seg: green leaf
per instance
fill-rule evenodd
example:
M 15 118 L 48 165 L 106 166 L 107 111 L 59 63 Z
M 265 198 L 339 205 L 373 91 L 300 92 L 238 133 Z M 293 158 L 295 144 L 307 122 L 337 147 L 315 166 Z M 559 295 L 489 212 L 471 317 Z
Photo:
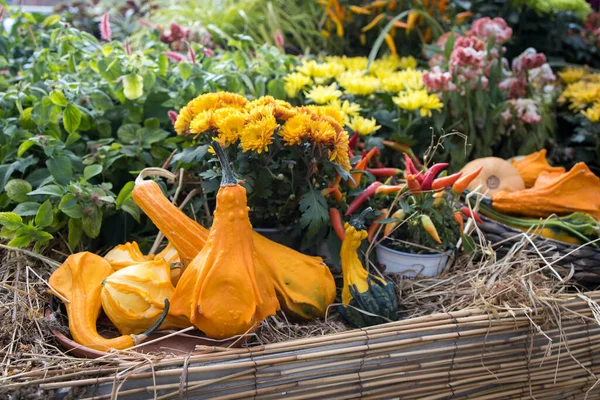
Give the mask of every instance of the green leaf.
M 10 247 L 19 248 L 23 248 L 28 246 L 31 242 L 31 238 L 29 235 L 17 234 L 7 245 Z
M 116 208 L 119 209 L 125 201 L 132 197 L 131 196 L 132 191 L 135 186 L 135 182 L 133 181 L 129 181 L 131 182 L 126 183 L 121 190 L 118 195 L 116 201 Z
M 68 101 L 65 96 L 63 92 L 59 90 L 53 90 L 49 95 L 49 97 L 52 102 L 53 103 L 58 106 L 65 107 L 68 105 Z
M 190 64 L 186 62 L 180 62 L 179 64 L 179 68 L 181 76 L 183 80 L 187 80 L 191 75 L 192 71 L 192 68 Z
M 117 132 L 117 135 L 120 141 L 124 143 L 129 144 L 133 143 L 137 139 L 138 135 L 138 130 L 142 128 L 137 124 L 125 124 L 120 126 Z
M 277 99 L 285 99 L 287 95 L 287 94 L 284 87 L 284 82 L 280 79 L 275 79 L 270 81 L 267 85 L 267 88 L 268 94 L 272 96 Z
M 83 172 L 84 178 L 87 181 L 93 177 L 101 173 L 103 169 L 102 165 L 94 164 L 85 167 Z
M 171 165 L 175 165 L 179 162 L 184 163 L 191 163 L 200 162 L 204 157 L 208 151 L 209 145 L 203 145 L 196 147 L 189 147 L 184 149 L 179 153 L 175 155 L 172 159 Z
M 462 231 L 460 234 L 462 241 L 463 250 L 468 254 L 472 253 L 476 251 L 476 245 L 474 239 L 470 236 L 465 235 Z
M 329 219 L 326 200 L 319 191 L 312 189 L 303 196 L 299 201 L 299 205 L 302 215 L 300 219 L 300 223 L 303 228 L 308 229 L 308 238 L 315 236 L 318 233 L 320 229 L 326 225 Z
M 0 225 L 1 225 L 13 231 L 19 229 L 23 224 L 22 218 L 18 214 L 11 212 L 0 212 Z
M 46 185 L 28 193 L 29 196 L 44 195 L 48 195 L 52 196 L 59 197 L 63 195 L 63 190 L 60 186 L 56 185 Z
M 0 55 L 4 57 L 8 60 L 10 56 L 9 53 L 8 41 L 7 40 L 4 36 L 0 35 Z
M 17 156 L 20 157 L 30 148 L 36 144 L 36 142 L 29 140 L 25 140 L 27 141 L 22 142 L 19 147 L 18 149 Z
M 72 218 L 68 222 L 68 243 L 71 250 L 74 251 L 77 245 L 80 241 L 82 236 L 83 231 L 82 229 L 81 220 Z
M 50 200 L 46 200 L 40 207 L 35 218 L 35 223 L 38 228 L 43 228 L 51 225 L 53 221 L 53 208 Z
M 164 130 L 157 129 L 153 130 L 150 130 L 146 128 L 142 128 L 141 136 L 143 145 L 145 148 L 149 148 L 152 144 L 163 141 L 165 139 L 171 134 Z
M 51 174 L 56 181 L 58 183 L 65 186 L 69 184 L 72 179 L 73 175 L 72 165 L 70 159 L 65 156 L 57 156 L 59 157 L 54 157 L 46 161 L 46 165 Z
M 13 211 L 15 213 L 21 216 L 34 216 L 37 214 L 39 207 L 40 209 L 40 204 L 36 202 L 25 202 L 17 205 Z
M 123 80 L 124 94 L 127 99 L 132 100 L 137 99 L 143 95 L 143 79 L 140 75 L 132 73 L 124 76 Z
M 61 19 L 60 15 L 51 15 L 44 19 L 44 20 L 42 23 L 42 27 L 44 28 L 53 26 L 54 25 L 60 21 Z
M 63 112 L 63 123 L 66 131 L 71 134 L 75 132 L 81 123 L 82 115 L 81 111 L 76 106 L 72 104 L 68 104 Z
M 81 205 L 77 203 L 77 199 L 74 194 L 70 193 L 66 193 L 62 198 L 59 204 L 59 208 L 63 213 L 72 218 L 79 218 L 83 217 L 83 209 Z
M 7 195 L 13 202 L 17 203 L 21 203 L 29 201 L 28 193 L 31 192 L 32 188 L 31 184 L 25 180 L 19 179 L 11 179 L 5 186 L 5 190 Z
M 85 234 L 89 237 L 93 239 L 99 235 L 102 223 L 102 210 L 96 208 L 93 212 L 91 216 L 84 215 L 82 218 L 82 227 Z
M 131 215 L 138 223 L 140 222 L 141 210 L 133 200 L 134 199 L 128 199 L 127 201 L 122 204 L 121 209 Z

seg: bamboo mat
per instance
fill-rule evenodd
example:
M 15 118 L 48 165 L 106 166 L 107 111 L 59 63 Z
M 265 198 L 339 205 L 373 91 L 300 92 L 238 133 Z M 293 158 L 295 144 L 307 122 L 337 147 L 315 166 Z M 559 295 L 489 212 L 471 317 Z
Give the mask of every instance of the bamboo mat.
M 198 353 L 180 357 L 123 362 L 117 367 L 64 373 L 38 379 L 40 389 L 64 391 L 77 389 L 83 391 L 85 398 L 134 400 L 151 398 L 166 399 L 311 399 L 443 399 L 600 399 L 600 323 L 600 291 L 576 295 L 562 295 L 554 307 L 512 309 L 502 312 L 473 309 L 414 318 L 364 329 L 255 347 L 229 349 L 213 347 L 198 347 Z

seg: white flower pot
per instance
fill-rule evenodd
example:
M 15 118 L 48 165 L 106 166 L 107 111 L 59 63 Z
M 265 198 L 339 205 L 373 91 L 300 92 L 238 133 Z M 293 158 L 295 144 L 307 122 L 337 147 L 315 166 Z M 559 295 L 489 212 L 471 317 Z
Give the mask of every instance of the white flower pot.
M 390 274 L 398 274 L 408 278 L 414 278 L 418 275 L 426 277 L 433 277 L 438 275 L 442 272 L 448 261 L 451 251 L 443 253 L 427 254 L 414 254 L 397 251 L 379 244 L 376 248 L 376 252 L 379 263 L 385 266 L 385 273 Z

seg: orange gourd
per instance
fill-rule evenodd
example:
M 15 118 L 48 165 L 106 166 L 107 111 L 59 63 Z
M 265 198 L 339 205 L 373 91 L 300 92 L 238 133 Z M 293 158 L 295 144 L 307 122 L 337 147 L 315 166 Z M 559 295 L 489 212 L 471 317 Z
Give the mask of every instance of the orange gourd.
M 536 217 L 547 217 L 553 214 L 564 215 L 576 212 L 583 212 L 591 215 L 598 220 L 600 219 L 600 179 L 589 169 L 585 163 L 577 163 L 569 172 L 554 178 L 549 178 L 542 184 L 516 192 L 498 192 L 492 198 L 492 205 L 494 209 L 502 213 Z
M 146 262 L 152 259 L 154 257 L 148 257 L 144 256 L 136 242 L 127 242 L 127 243 L 119 245 L 110 250 L 104 257 L 110 264 L 115 271 L 122 269 L 136 263 Z
M 274 285 L 281 307 L 292 316 L 307 319 L 323 317 L 334 300 L 336 295 L 335 281 L 328 267 L 324 265 L 320 257 L 310 257 L 266 238 L 255 232 L 251 232 L 258 257 Z M 187 216 L 166 198 L 157 183 L 151 180 L 144 180 L 145 176 L 154 174 L 171 178 L 176 177 L 167 171 L 154 169 L 143 171 L 138 178 L 132 194 L 134 201 L 144 211 L 163 234 L 169 239 L 169 243 L 181 254 L 186 254 L 188 258 L 192 254 L 197 254 L 207 242 L 208 230 Z
M 169 310 L 169 300 L 164 299 L 165 306 L 161 316 L 156 321 L 155 325 L 139 335 L 124 335 L 109 339 L 103 337 L 97 332 L 96 323 L 101 307 L 101 300 L 102 282 L 115 272 L 107 260 L 88 251 L 71 255 L 50 277 L 49 283 L 54 293 L 65 302 L 68 316 L 70 333 L 75 341 L 80 344 L 96 350 L 105 351 L 111 349 L 126 349 L 140 343 L 162 324 Z
M 552 167 L 548 162 L 546 158 L 546 148 L 526 156 L 513 158 L 510 162 L 518 171 L 522 178 L 527 188 L 534 186 L 535 183 L 538 177 L 542 172 L 557 173 L 564 173 L 565 169 L 561 167 Z
M 474 160 L 465 165 L 462 170 L 464 176 L 471 172 L 476 170 L 481 167 L 483 168 L 477 177 L 469 184 L 468 189 L 473 190 L 481 185 L 479 192 L 488 196 L 493 196 L 496 192 L 505 191 L 511 192 L 525 189 L 525 184 L 518 170 L 507 161 L 497 157 L 487 157 Z
M 212 143 L 221 164 L 223 172 L 221 186 L 218 192 L 214 220 L 205 245 L 184 271 L 172 297 L 172 314 L 187 317 L 198 328 L 211 338 L 224 339 L 254 331 L 266 317 L 273 315 L 280 309 L 274 287 L 257 255 L 252 236 L 252 227 L 250 223 L 245 188 L 238 184 L 218 143 Z

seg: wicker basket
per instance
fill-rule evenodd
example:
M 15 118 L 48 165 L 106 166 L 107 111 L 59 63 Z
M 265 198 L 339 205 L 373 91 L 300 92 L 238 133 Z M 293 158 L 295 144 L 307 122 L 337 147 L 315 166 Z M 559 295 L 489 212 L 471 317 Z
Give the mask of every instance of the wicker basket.
M 236 349 L 201 347 L 193 354 L 150 361 L 121 361 L 119 365 L 96 371 L 94 376 L 66 370 L 59 375 L 45 377 L 40 390 L 58 390 L 61 395 L 77 393 L 78 398 L 138 400 L 151 398 L 166 399 L 186 398 L 191 399 L 309 399 L 316 398 L 339 399 L 359 398 L 368 399 L 464 399 L 468 398 L 487 399 L 584 399 L 600 399 L 600 388 L 594 387 L 600 370 L 600 328 L 597 302 L 600 298 L 600 292 L 589 292 L 584 295 L 561 295 L 551 310 L 542 308 L 491 313 L 479 309 L 437 314 L 395 322 L 370 328 L 255 347 Z
M 572 279 L 583 284 L 595 285 L 600 284 L 600 248 L 589 246 L 582 247 L 534 235 L 531 239 L 543 257 L 552 264 L 555 269 L 564 276 L 568 276 L 573 269 L 574 273 Z M 478 227 L 500 257 L 503 257 L 515 244 L 523 241 L 523 232 L 481 215 L 484 222 L 478 224 Z

